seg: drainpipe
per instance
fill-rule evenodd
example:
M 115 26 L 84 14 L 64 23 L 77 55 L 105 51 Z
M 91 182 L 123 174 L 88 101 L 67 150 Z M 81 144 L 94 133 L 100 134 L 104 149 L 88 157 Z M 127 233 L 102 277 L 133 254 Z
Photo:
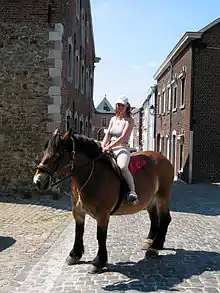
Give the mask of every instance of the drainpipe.
M 170 85 L 171 93 L 170 100 L 171 98 L 170 107 L 170 118 L 169 125 L 170 123 L 169 128 L 170 128 L 169 131 L 169 158 L 172 163 L 172 155 L 171 157 L 172 151 L 172 116 L 173 100 L 173 91 L 172 87 L 173 75 L 173 68 L 172 59 L 170 62 Z
M 193 113 L 194 111 L 194 56 L 194 48 L 192 44 L 192 51 L 191 70 L 191 95 L 190 114 L 190 122 L 189 145 L 189 165 L 188 178 L 189 184 L 192 184 L 193 178 L 193 141 L 194 135 L 193 131 L 194 117 Z

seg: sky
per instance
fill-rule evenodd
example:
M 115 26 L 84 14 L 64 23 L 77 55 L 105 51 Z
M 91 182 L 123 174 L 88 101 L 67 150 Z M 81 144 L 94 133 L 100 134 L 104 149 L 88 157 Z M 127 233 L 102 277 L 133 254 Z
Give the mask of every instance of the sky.
M 96 107 L 103 98 L 104 94 L 113 106 L 118 96 L 126 94 L 132 106 L 140 107 L 145 99 L 150 86 L 157 82 L 152 78 L 156 71 L 175 45 L 186 31 L 198 31 L 212 21 L 220 16 L 220 0 L 186 0 L 182 1 L 170 0 L 91 0 L 92 14 L 96 56 L 100 57 L 101 61 L 95 67 L 94 102 Z

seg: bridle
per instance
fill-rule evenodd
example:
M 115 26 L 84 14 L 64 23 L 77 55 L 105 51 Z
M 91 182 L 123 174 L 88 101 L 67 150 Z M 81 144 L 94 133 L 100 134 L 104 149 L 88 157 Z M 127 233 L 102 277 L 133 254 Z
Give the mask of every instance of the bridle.
M 71 136 L 72 143 L 73 145 L 73 149 L 71 152 L 70 158 L 70 162 L 66 165 L 60 170 L 57 171 L 58 165 L 58 163 L 53 167 L 55 168 L 50 169 L 41 163 L 38 165 L 36 169 L 48 174 L 50 178 L 51 183 L 50 186 L 53 187 L 59 184 L 63 181 L 72 176 L 76 169 L 75 166 L 75 155 L 74 144 L 74 140 Z M 105 154 L 103 152 L 103 154 L 83 165 L 79 167 L 78 168 L 78 169 L 82 169 L 91 164 L 92 164 L 91 170 L 89 175 L 86 181 L 79 190 L 80 193 L 86 186 L 90 180 L 94 171 L 95 163 L 98 160 Z M 67 168 L 70 167 L 70 172 L 66 175 L 61 178 L 57 177 L 56 175 L 58 172 L 58 171 L 61 172 Z M 64 150 L 64 152 L 60 154 L 62 156 L 65 151 L 67 151 L 68 150 Z

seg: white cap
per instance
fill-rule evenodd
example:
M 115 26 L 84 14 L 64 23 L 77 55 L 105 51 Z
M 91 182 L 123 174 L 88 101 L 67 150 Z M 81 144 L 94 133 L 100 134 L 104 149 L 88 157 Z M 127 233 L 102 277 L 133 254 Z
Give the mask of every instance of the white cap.
M 125 105 L 129 103 L 128 98 L 125 96 L 121 96 L 117 99 L 116 104 L 121 104 Z

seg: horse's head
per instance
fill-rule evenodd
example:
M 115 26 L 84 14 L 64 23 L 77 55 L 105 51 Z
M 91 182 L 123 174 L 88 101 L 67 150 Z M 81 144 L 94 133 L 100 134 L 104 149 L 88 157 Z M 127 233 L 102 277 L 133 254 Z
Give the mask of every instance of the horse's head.
M 39 190 L 44 190 L 48 189 L 50 185 L 51 179 L 55 174 L 60 175 L 67 167 L 70 172 L 71 168 L 71 163 L 73 163 L 74 157 L 74 151 L 75 149 L 74 140 L 71 135 L 73 130 L 68 131 L 63 135 L 58 134 L 58 129 L 56 129 L 52 136 L 45 145 L 43 151 L 43 156 L 40 163 L 37 167 L 37 170 L 33 179 L 33 183 L 36 185 Z

